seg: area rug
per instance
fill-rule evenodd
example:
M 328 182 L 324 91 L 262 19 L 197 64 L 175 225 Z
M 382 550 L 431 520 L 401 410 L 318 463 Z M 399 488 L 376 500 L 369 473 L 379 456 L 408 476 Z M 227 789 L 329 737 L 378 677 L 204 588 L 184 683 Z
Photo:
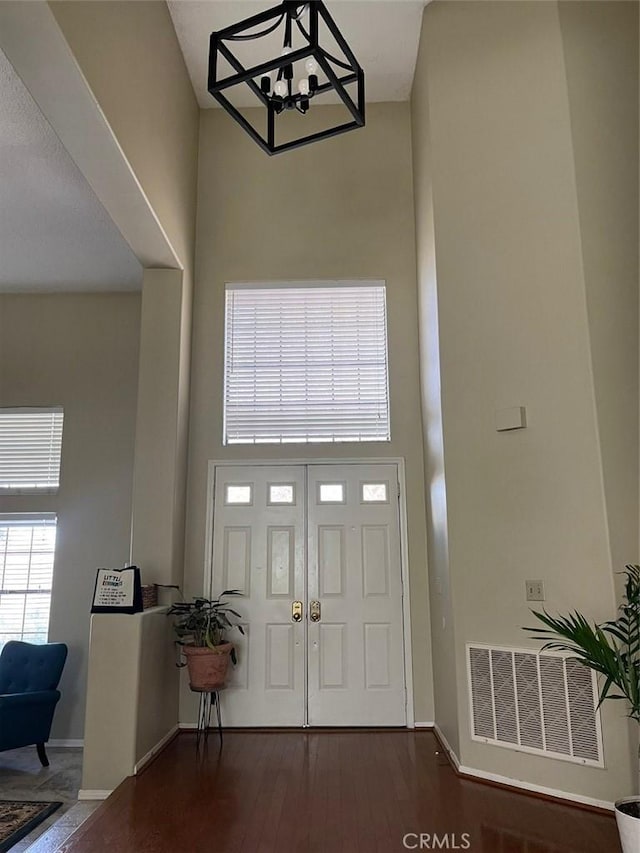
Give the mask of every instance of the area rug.
M 61 806 L 62 802 L 49 802 L 15 801 L 0 800 L 0 853 L 4 853 L 29 833 L 57 809 Z

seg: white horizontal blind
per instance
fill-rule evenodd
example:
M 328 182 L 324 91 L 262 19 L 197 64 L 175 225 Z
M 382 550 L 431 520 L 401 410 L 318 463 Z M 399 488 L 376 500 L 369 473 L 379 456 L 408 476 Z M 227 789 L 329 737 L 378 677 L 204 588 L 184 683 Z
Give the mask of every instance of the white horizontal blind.
M 63 411 L 61 407 L 53 408 L 30 408 L 0 409 L 0 494 L 5 493 L 35 492 L 40 493 L 57 489 L 59 485 L 63 421 Z
M 383 282 L 271 286 L 227 285 L 226 296 L 225 368 L 225 444 L 388 441 L 390 437 L 385 286 Z
M 56 516 L 52 514 L 0 516 L 0 647 L 9 640 L 24 640 L 30 642 L 47 642 L 48 633 L 56 535 Z

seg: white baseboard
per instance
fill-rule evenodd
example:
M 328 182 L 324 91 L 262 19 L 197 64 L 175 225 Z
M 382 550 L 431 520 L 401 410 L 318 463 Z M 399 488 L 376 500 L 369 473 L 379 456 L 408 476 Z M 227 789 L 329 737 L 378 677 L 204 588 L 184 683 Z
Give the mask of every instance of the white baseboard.
M 457 772 L 465 776 L 496 783 L 528 792 L 542 794 L 553 798 L 612 811 L 614 810 L 614 803 L 596 799 L 547 787 L 469 767 L 460 764 L 459 760 L 436 722 L 434 729 L 447 752 Z
M 437 736 L 448 755 L 456 770 L 456 771 L 460 771 L 460 763 L 458 757 L 446 738 L 438 724 L 434 722 L 434 730 Z
M 80 789 L 78 793 L 78 800 L 82 801 L 89 800 L 105 800 L 112 792 L 111 790 L 91 789 Z
M 81 748 L 84 747 L 84 739 L 51 739 L 47 742 L 47 746 L 56 747 Z
M 198 730 L 198 724 L 194 722 L 180 722 L 178 726 L 179 730 L 184 731 Z M 420 728 L 434 728 L 434 723 L 421 723 L 415 722 L 412 727 L 410 724 L 406 728 L 410 730 Z M 267 727 L 276 730 L 279 728 L 291 728 L 288 726 L 274 726 L 272 727 Z M 309 728 L 295 727 L 300 729 L 301 732 L 309 733 Z M 236 728 L 246 728 L 251 729 L 256 727 L 254 726 L 239 726 Z M 212 719 L 212 729 L 215 730 L 216 725 Z
M 607 810 L 614 811 L 614 803 L 546 787 L 472 768 L 461 765 L 457 768 L 461 774 L 472 777 L 505 785 L 525 791 L 541 794 L 554 798 Z
M 144 755 L 134 766 L 134 775 L 137 775 L 150 760 L 161 751 L 164 747 L 179 731 L 179 727 L 177 724 L 159 740 L 155 746 Z

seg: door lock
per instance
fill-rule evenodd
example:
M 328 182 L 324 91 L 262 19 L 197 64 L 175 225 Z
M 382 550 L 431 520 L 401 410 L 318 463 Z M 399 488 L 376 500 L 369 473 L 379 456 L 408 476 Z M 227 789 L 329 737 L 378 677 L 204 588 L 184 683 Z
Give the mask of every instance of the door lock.
M 313 622 L 319 622 L 321 619 L 321 606 L 320 601 L 316 600 L 310 601 L 310 620 Z
M 297 600 L 292 602 L 292 620 L 295 622 L 300 622 L 303 617 L 303 605 L 302 601 Z

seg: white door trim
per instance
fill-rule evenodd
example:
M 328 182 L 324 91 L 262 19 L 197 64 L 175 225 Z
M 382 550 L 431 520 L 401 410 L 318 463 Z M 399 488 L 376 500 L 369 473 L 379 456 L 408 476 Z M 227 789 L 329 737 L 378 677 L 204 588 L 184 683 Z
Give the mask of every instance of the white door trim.
M 243 466 L 261 466 L 356 465 L 395 464 L 397 468 L 400 491 L 399 499 L 399 524 L 401 560 L 404 658 L 406 699 L 405 706 L 407 728 L 415 728 L 412 657 L 411 618 L 410 612 L 411 594 L 409 573 L 405 462 L 404 457 L 356 458 L 333 459 L 317 458 L 287 459 L 240 459 L 209 460 L 207 482 L 205 547 L 204 564 L 204 594 L 210 596 L 213 579 L 213 531 L 216 468 Z

